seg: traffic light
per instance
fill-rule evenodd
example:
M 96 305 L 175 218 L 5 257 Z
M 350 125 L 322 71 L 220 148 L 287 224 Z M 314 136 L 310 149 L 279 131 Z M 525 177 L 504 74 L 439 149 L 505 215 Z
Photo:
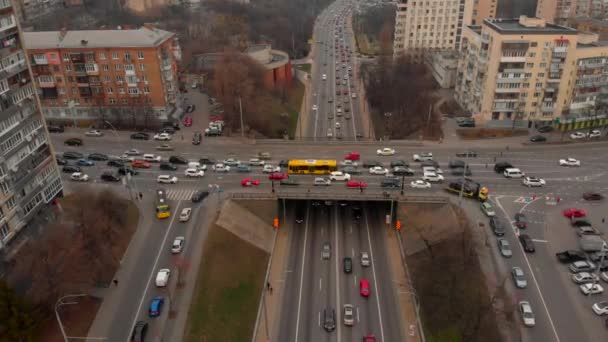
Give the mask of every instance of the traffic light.
M 401 228 L 401 222 L 400 220 L 396 220 L 396 225 L 395 223 L 396 230 L 400 230 Z
M 279 228 L 279 220 L 278 218 L 274 218 L 273 223 L 273 227 L 275 228 Z

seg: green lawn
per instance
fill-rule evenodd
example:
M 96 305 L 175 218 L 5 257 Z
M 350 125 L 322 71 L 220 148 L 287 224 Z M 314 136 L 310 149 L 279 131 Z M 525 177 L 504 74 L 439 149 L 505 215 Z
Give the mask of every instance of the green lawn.
M 303 99 L 305 88 L 303 84 L 296 80 L 294 80 L 294 85 L 291 91 L 288 96 L 288 104 L 287 102 L 289 117 L 289 122 L 288 133 L 290 138 L 294 138 L 296 132 L 298 121 L 299 113 Z
M 203 248 L 202 262 L 198 277 L 194 295 L 189 311 L 189 315 L 184 340 L 188 342 L 215 341 L 228 341 L 241 342 L 250 341 L 252 336 L 269 256 L 266 252 L 240 239 L 231 233 L 214 225 L 209 232 L 207 239 Z

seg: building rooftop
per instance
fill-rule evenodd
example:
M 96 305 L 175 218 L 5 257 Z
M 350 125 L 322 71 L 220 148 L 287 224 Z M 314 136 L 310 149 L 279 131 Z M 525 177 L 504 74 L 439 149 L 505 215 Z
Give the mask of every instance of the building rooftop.
M 146 27 L 142 27 L 138 29 L 122 30 L 93 30 L 59 31 L 24 32 L 24 41 L 26 49 L 72 48 L 92 48 L 129 47 L 153 47 L 158 45 L 175 35 L 174 33 L 158 29 Z
M 536 26 L 532 25 L 522 25 L 522 18 L 506 19 L 493 19 L 489 18 L 484 20 L 484 25 L 502 34 L 548 34 L 573 35 L 577 34 L 577 30 L 570 28 L 553 24 L 545 23 L 544 22 L 540 25 Z M 528 19 L 537 19 L 535 18 L 525 18 Z

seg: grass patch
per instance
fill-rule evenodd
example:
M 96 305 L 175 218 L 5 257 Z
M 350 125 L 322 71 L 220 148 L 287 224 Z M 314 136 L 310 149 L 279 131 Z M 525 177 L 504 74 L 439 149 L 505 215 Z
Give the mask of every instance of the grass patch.
M 376 54 L 376 49 L 366 34 L 361 33 L 357 33 L 356 36 L 356 41 L 359 52 L 360 53 L 364 55 L 372 56 Z
M 189 342 L 212 341 L 247 341 L 251 339 L 255 322 L 266 269 L 269 257 L 267 253 L 244 241 L 228 231 L 214 225 L 210 230 L 204 246 L 201 269 L 198 276 L 193 300 L 190 307 L 185 336 L 185 341 Z
M 302 71 L 310 73 L 311 71 L 311 64 L 298 64 L 293 66 L 295 67 L 295 68 Z
M 473 128 L 471 129 L 457 129 L 456 131 L 459 137 L 465 140 L 485 139 L 492 138 L 514 137 L 519 136 L 528 136 L 528 130 L 524 129 L 498 128 Z

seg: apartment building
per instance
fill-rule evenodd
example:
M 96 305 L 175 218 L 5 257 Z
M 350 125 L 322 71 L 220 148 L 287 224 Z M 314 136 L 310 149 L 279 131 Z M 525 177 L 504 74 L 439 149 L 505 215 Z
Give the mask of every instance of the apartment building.
M 471 112 L 478 123 L 490 126 L 527 126 L 532 121 L 548 121 L 596 111 L 595 107 L 603 102 L 601 95 L 608 75 L 608 71 L 605 67 L 608 53 L 608 47 L 602 45 L 585 35 L 581 35 L 574 29 L 547 23 L 542 19 L 522 16 L 518 19 L 486 19 L 481 26 L 469 26 L 464 29 L 455 90 L 455 99 L 467 110 Z
M 608 40 L 608 21 L 604 20 L 595 19 L 586 17 L 577 17 L 573 18 L 570 18 L 567 26 L 577 29 L 578 31 L 589 32 L 595 33 L 599 35 L 599 40 Z
M 602 19 L 608 15 L 608 0 L 538 0 L 536 12 L 536 16 L 545 20 L 549 23 L 552 23 L 562 25 L 567 25 L 569 19 L 576 17 L 590 17 Z
M 473 9 L 471 25 L 480 25 L 484 19 L 489 18 L 496 18 L 497 6 L 498 0 L 473 0 Z
M 40 111 L 33 80 L 26 55 L 23 49 L 23 42 L 19 23 L 10 0 L 0 0 L 0 176 L 0 249 L 4 248 L 9 241 L 21 230 L 28 226 L 38 211 L 62 192 L 62 185 L 56 162 L 53 157 L 45 124 Z
M 65 5 L 64 0 L 14 0 L 14 11 L 21 23 L 26 21 L 30 22 L 44 15 L 46 15 L 57 9 L 61 8 Z
M 143 115 L 133 120 L 151 120 L 163 121 L 176 112 L 178 96 L 178 63 L 181 59 L 181 51 L 178 40 L 175 34 L 146 25 L 137 29 L 72 31 L 24 32 L 25 43 L 45 118 L 52 121 L 78 122 L 85 124 L 110 121 L 121 125 L 126 124 L 137 115 Z

